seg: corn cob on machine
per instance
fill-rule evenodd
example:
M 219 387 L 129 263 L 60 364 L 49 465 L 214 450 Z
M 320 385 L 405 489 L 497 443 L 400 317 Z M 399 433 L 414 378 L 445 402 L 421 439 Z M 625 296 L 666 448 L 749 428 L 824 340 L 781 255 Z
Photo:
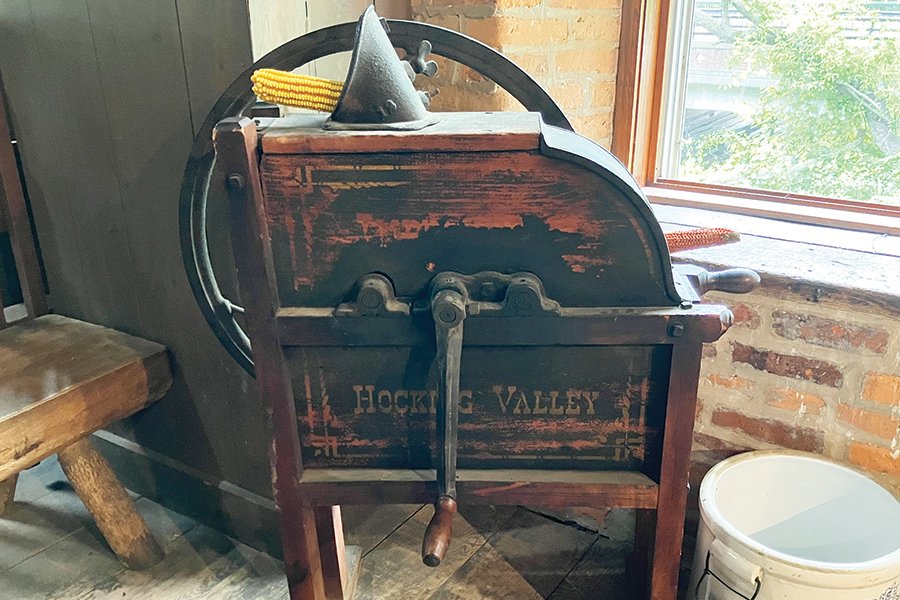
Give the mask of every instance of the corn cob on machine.
M 272 440 L 273 491 L 281 521 L 285 564 L 292 600 L 350 599 L 354 585 L 343 544 L 340 504 L 433 502 L 435 515 L 423 534 L 422 562 L 435 567 L 452 548 L 452 525 L 457 506 L 464 503 L 636 508 L 638 533 L 630 569 L 638 597 L 675 600 L 701 346 L 719 338 L 733 320 L 727 308 L 698 302 L 707 289 L 748 292 L 759 279 L 750 271 L 710 273 L 695 267 L 672 267 L 667 241 L 641 190 L 626 169 L 605 150 L 572 132 L 564 115 L 544 90 L 510 60 L 468 37 L 423 23 L 380 20 L 370 7 L 356 24 L 341 25 L 300 37 L 263 58 L 221 97 L 198 135 L 186 172 L 182 196 L 182 236 L 186 267 L 207 320 L 236 359 L 256 376 Z M 434 73 L 431 51 L 473 68 L 506 88 L 530 113 L 432 113 L 426 75 Z M 211 265 L 206 200 L 210 185 L 226 188 L 241 307 L 222 296 Z M 346 82 L 322 82 L 282 73 L 316 58 L 353 49 Z M 255 122 L 246 116 L 258 95 L 270 101 L 320 110 Z M 407 59 L 401 62 L 394 48 L 407 49 Z

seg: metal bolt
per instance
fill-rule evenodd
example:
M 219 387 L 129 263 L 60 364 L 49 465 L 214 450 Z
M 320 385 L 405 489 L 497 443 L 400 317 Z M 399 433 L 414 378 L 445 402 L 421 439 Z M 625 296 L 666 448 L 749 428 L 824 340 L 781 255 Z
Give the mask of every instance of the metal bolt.
M 457 315 L 456 311 L 451 308 L 443 308 L 439 314 L 439 318 L 442 322 L 446 324 L 450 324 L 454 323 L 457 319 Z
M 527 292 L 520 292 L 514 299 L 514 303 L 515 307 L 522 310 L 526 310 L 532 307 L 533 303 L 533 298 L 531 293 Z
M 670 337 L 678 338 L 683 336 L 685 331 L 685 327 L 683 323 L 677 322 L 669 325 L 668 329 L 668 333 Z
M 682 301 L 679 307 L 680 309 L 685 310 L 689 310 L 693 308 L 693 303 L 689 301 Z
M 386 117 L 391 116 L 397 109 L 397 105 L 394 101 L 389 99 L 383 104 L 381 112 Z
M 364 290 L 361 294 L 361 301 L 364 306 L 369 309 L 374 309 L 381 305 L 382 302 L 380 294 L 379 294 L 373 290 Z
M 229 188 L 236 189 L 243 189 L 245 185 L 245 180 L 240 174 L 234 173 L 228 176 L 226 180 L 226 184 Z

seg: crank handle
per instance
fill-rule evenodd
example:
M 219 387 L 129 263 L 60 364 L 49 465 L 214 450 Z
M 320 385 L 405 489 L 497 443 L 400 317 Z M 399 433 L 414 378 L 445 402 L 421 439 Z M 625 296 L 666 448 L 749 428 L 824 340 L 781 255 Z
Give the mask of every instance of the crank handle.
M 701 296 L 708 291 L 718 291 L 737 294 L 750 293 L 760 284 L 760 276 L 753 270 L 742 268 L 735 268 L 717 272 L 704 271 L 698 275 L 697 291 Z
M 452 533 L 452 522 L 453 516 L 457 511 L 457 503 L 451 496 L 441 496 L 434 505 L 435 512 L 426 530 L 423 542 L 422 555 L 424 564 L 430 567 L 436 567 L 440 565 L 448 549 Z
M 436 363 L 438 374 L 436 438 L 437 445 L 436 484 L 438 496 L 434 506 L 436 511 L 425 532 L 422 549 L 422 560 L 427 566 L 438 567 L 450 546 L 453 514 L 457 511 L 456 494 L 456 472 L 460 375 L 463 329 L 463 322 L 466 317 L 466 291 L 455 279 L 453 274 L 443 273 L 436 276 L 431 303 L 436 339 Z
M 736 268 L 715 272 L 710 272 L 703 268 L 696 265 L 686 264 L 672 265 L 676 272 L 684 276 L 696 295 L 698 301 L 707 291 L 718 291 L 737 294 L 750 293 L 760 284 L 760 277 L 756 272 L 745 268 Z

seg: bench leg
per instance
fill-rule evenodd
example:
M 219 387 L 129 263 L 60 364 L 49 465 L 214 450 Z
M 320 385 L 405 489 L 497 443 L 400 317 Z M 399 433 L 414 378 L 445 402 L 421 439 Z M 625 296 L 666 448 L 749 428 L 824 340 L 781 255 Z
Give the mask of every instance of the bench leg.
M 3 515 L 6 510 L 12 505 L 18 476 L 16 473 L 0 483 L 0 515 Z
M 96 450 L 87 437 L 75 442 L 58 453 L 59 461 L 63 470 L 94 519 L 112 549 L 126 566 L 133 569 L 148 569 L 162 560 L 164 553 L 152 535 L 143 519 L 136 510 L 131 499 L 104 458 Z

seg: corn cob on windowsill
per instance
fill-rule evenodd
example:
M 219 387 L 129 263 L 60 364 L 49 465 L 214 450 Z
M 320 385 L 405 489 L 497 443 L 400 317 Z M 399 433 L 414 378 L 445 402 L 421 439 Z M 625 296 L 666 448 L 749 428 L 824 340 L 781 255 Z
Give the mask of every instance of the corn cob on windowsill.
M 736 242 L 740 240 L 740 236 L 738 232 L 724 228 L 701 228 L 699 229 L 685 230 L 666 233 L 665 236 L 670 253 L 721 245 Z

